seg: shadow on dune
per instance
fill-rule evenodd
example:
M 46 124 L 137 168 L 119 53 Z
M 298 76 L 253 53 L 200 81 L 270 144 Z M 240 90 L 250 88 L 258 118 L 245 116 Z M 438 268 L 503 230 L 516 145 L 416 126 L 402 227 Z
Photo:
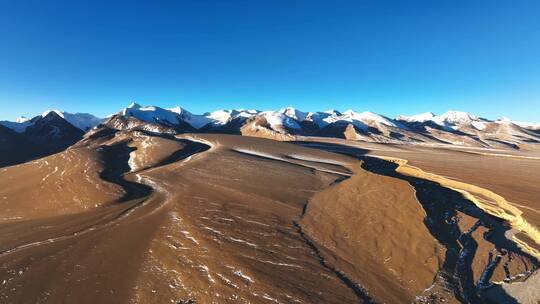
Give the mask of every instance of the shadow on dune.
M 181 142 L 185 145 L 183 149 L 178 150 L 165 159 L 159 163 L 154 167 L 159 167 L 183 160 L 193 155 L 206 151 L 210 149 L 210 146 L 197 142 L 184 139 L 175 139 L 176 141 Z
M 367 154 L 369 150 L 361 148 L 356 147 L 352 147 L 339 144 L 321 142 L 311 141 L 290 141 L 289 143 L 300 145 L 305 147 L 319 149 L 327 151 L 332 152 L 343 154 L 356 157 L 360 157 Z
M 101 153 L 104 164 L 104 169 L 100 174 L 100 176 L 103 180 L 120 185 L 124 189 L 125 193 L 123 197 L 119 200 L 122 202 L 147 197 L 152 192 L 152 188 L 141 183 L 129 181 L 124 178 L 124 174 L 130 172 L 130 167 L 128 163 L 129 159 L 129 153 L 137 149 L 128 146 L 128 141 L 122 142 L 107 146 L 100 147 L 98 151 Z
M 395 171 L 399 165 L 395 163 L 366 155 L 369 150 L 337 144 L 329 144 L 317 142 L 294 142 L 299 145 L 357 157 L 363 161 L 362 168 L 376 174 L 397 178 L 408 182 L 415 189 L 417 198 L 426 213 L 424 223 L 432 235 L 446 250 L 444 261 L 435 280 L 442 280 L 451 286 L 457 299 L 463 303 L 492 303 L 485 296 L 485 289 L 490 289 L 490 299 L 495 294 L 498 303 L 517 303 L 517 301 L 509 295 L 498 285 L 493 285 L 489 283 L 495 268 L 502 258 L 490 255 L 487 266 L 482 273 L 478 282 L 474 282 L 472 264 L 478 245 L 476 241 L 471 235 L 478 227 L 483 226 L 488 232 L 484 234 L 484 240 L 491 243 L 504 255 L 517 255 L 525 257 L 532 261 L 535 268 L 540 267 L 539 261 L 523 251 L 513 242 L 506 238 L 505 234 L 510 228 L 505 222 L 488 214 L 466 199 L 458 192 L 444 187 L 437 183 L 414 177 L 403 175 Z M 469 231 L 460 231 L 457 219 L 458 211 L 475 219 L 476 223 Z
M 128 140 L 110 145 L 106 145 L 102 146 L 97 150 L 101 153 L 105 169 L 99 174 L 103 180 L 120 185 L 124 189 L 125 195 L 119 200 L 122 202 L 147 197 L 153 191 L 152 188 L 144 184 L 130 181 L 124 178 L 124 174 L 131 172 L 129 164 L 130 153 L 136 150 L 136 148 L 128 146 Z M 178 150 L 151 168 L 156 168 L 180 161 L 198 153 L 204 152 L 210 148 L 208 145 L 184 139 L 176 139 L 175 137 L 166 135 L 159 135 L 149 132 L 142 132 L 149 136 L 163 137 L 164 138 L 181 142 L 185 145 L 183 148 Z M 107 131 L 100 136 L 112 136 Z

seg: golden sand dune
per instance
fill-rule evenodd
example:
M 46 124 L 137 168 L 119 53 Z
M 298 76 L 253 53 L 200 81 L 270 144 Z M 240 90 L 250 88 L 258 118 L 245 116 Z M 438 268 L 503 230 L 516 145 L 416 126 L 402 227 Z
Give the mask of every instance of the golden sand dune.
M 100 176 L 106 165 L 103 160 L 100 151 L 81 147 L 67 150 L 61 153 L 19 165 L 0 169 L 0 192 L 2 211 L 1 217 L 4 222 L 10 219 L 29 219 L 40 217 L 75 213 L 96 207 L 96 204 L 105 204 L 116 200 L 124 194 L 122 188 L 115 184 L 103 180 Z
M 99 155 L 98 160 L 110 167 L 95 166 L 93 173 L 108 181 L 101 182 L 124 190 L 115 197 L 116 202 L 109 202 L 106 194 L 95 197 L 92 206 L 67 215 L 60 209 L 57 213 L 35 210 L 36 216 L 19 221 L 7 220 L 2 224 L 1 285 L 0 295 L 2 302 L 25 303 L 43 302 L 54 303 L 72 301 L 94 303 L 142 302 L 154 303 L 196 300 L 200 302 L 246 302 L 291 301 L 340 303 L 357 301 L 356 295 L 330 270 L 321 265 L 319 258 L 302 237 L 294 223 L 302 213 L 302 209 L 309 196 L 350 172 L 340 165 L 346 157 L 263 140 L 237 137 L 167 139 L 135 132 L 97 138 L 80 145 L 71 152 L 86 151 Z M 42 199 L 69 205 L 73 199 L 42 192 Z M 283 145 L 282 151 L 290 153 L 289 160 L 277 160 L 259 156 L 259 152 L 273 154 L 276 158 L 283 157 L 273 145 Z M 67 180 L 78 177 L 78 169 L 63 172 Z M 18 176 L 9 174 L 13 167 L 2 172 L 14 185 Z M 309 161 L 305 159 L 321 159 L 322 154 L 330 163 Z M 69 188 L 73 185 L 59 181 L 59 188 Z M 210 143 L 213 148 L 204 152 L 208 147 L 198 141 Z M 62 157 L 59 153 L 49 158 L 55 160 Z M 19 202 L 10 200 L 14 206 Z M 82 182 L 76 187 L 84 187 Z
M 301 224 L 305 234 L 319 246 L 321 253 L 331 265 L 355 282 L 360 282 L 371 297 L 389 303 L 412 302 L 416 296 L 431 285 L 442 261 L 444 250 L 433 237 L 423 223 L 425 215 L 420 204 L 416 201 L 413 188 L 405 182 L 392 178 L 375 175 L 358 168 L 353 177 L 336 185 L 316 194 L 309 202 Z
M 482 297 L 488 297 L 495 302 L 505 302 L 536 303 L 540 298 L 537 291 L 539 246 L 536 201 L 538 189 L 536 186 L 538 162 L 531 156 L 507 155 L 505 151 L 491 151 L 487 153 L 452 147 L 432 148 L 395 145 L 360 144 L 336 140 L 323 140 L 319 142 L 302 142 L 300 144 L 364 158 L 364 167 L 371 171 L 405 180 L 415 187 L 417 197 L 428 213 L 427 219 L 441 212 L 451 204 L 450 217 L 445 217 L 455 223 L 460 231 L 457 250 L 470 255 L 471 279 Z M 522 199 L 523 204 L 517 204 L 494 192 L 495 190 L 505 194 L 513 200 Z M 474 299 L 474 294 L 463 293 L 461 301 Z M 487 278 L 498 285 L 485 284 Z M 500 285 L 511 294 L 500 292 Z M 475 245 L 469 249 L 467 247 L 473 240 Z M 473 238 L 469 240 L 464 239 L 464 234 Z
M 0 169 L 0 186 L 5 213 L 0 221 L 0 303 L 334 303 L 475 302 L 483 300 L 492 281 L 525 282 L 539 265 L 537 259 L 508 238 L 510 221 L 484 209 L 440 181 L 402 171 L 391 162 L 365 157 L 366 150 L 340 150 L 321 142 L 312 148 L 265 139 L 232 135 L 190 134 L 173 137 L 142 131 L 119 131 L 103 128 L 88 133 L 83 140 L 68 150 L 31 163 Z M 508 300 L 506 289 L 498 288 L 499 299 Z M 391 146 L 384 147 L 390 151 L 399 150 Z

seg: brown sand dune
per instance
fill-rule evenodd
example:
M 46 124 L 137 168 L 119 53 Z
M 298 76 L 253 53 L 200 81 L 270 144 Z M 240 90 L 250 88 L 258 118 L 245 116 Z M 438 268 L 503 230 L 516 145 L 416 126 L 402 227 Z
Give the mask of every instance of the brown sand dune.
M 245 302 L 292 301 L 340 303 L 358 301 L 356 294 L 328 269 L 320 264 L 319 258 L 301 236 L 293 221 L 298 220 L 307 197 L 350 172 L 339 165 L 346 157 L 268 141 L 235 137 L 206 138 L 215 148 L 201 154 L 177 153 L 191 148 L 194 153 L 203 151 L 205 145 L 184 139 L 151 138 L 145 134 L 134 132 L 118 133 L 81 144 L 70 152 L 95 153 L 107 167 L 95 166 L 93 173 L 123 187 L 116 197 L 117 203 L 109 203 L 106 196 L 93 198 L 98 207 L 68 210 L 71 215 L 63 215 L 65 210 L 33 210 L 15 223 L 11 220 L 2 223 L 1 282 L 0 298 L 7 303 L 61 302 L 95 303 L 142 302 L 151 303 L 188 301 L 193 298 L 199 302 Z M 284 145 L 283 151 L 296 151 L 295 158 L 307 151 L 307 158 L 321 159 L 320 154 L 334 163 L 311 163 L 303 159 L 277 160 L 250 154 L 246 151 L 276 152 L 275 157 L 283 157 L 273 145 Z M 79 178 L 80 170 L 62 171 L 59 165 L 47 179 L 56 177 L 60 188 L 83 187 L 83 183 L 71 186 L 68 178 Z M 68 197 L 60 197 L 53 193 L 36 191 L 45 203 L 49 200 L 68 205 L 74 201 Z M 7 169 L 1 173 L 13 184 L 25 179 Z M 38 179 L 27 183 L 39 183 L 41 169 L 38 163 L 28 169 Z M 48 157 L 55 169 L 63 154 Z M 135 172 L 120 176 L 128 164 L 134 165 Z M 21 197 L 20 201 L 30 201 L 33 196 Z M 18 205 L 18 201 L 8 200 L 13 205 Z M 162 149 L 154 149 L 153 145 L 160 145 Z M 148 185 L 139 187 L 134 182 Z M 65 180 L 58 177 L 64 172 Z M 51 174 L 44 170 L 43 175 Z
M 480 300 L 475 287 L 510 276 L 517 276 L 537 267 L 537 261 L 503 236 L 509 230 L 504 222 L 489 215 L 463 198 L 461 194 L 420 178 L 412 178 L 398 173 L 391 162 L 366 159 L 265 139 L 230 135 L 192 134 L 177 136 L 159 136 L 146 131 L 117 131 L 103 127 L 88 133 L 81 142 L 64 152 L 33 162 L 0 170 L 0 182 L 6 213 L 0 221 L 0 302 L 5 303 L 354 303 L 377 302 L 394 303 L 413 302 L 463 302 Z M 490 269 L 493 259 L 503 260 Z M 504 300 L 508 296 L 504 289 L 499 289 Z M 393 151 L 400 148 L 383 146 Z M 486 239 L 484 233 L 494 236 Z
M 431 235 L 423 223 L 425 215 L 420 204 L 416 201 L 413 188 L 405 182 L 388 177 L 378 176 L 362 170 L 358 170 L 353 177 L 317 194 L 310 200 L 301 224 L 306 235 L 318 245 L 323 256 L 327 259 L 328 263 L 356 282 L 360 282 L 373 298 L 388 303 L 412 302 L 416 296 L 431 285 L 442 262 L 444 250 Z
M 535 183 L 538 179 L 538 169 L 540 163 L 532 153 L 522 153 L 512 152 L 509 156 L 507 151 L 462 149 L 458 147 L 446 148 L 434 148 L 398 145 L 382 145 L 321 139 L 315 142 L 312 137 L 311 142 L 301 144 L 342 153 L 356 155 L 364 159 L 367 164 L 375 162 L 371 169 L 378 173 L 384 166 L 380 162 L 365 156 L 372 155 L 378 158 L 391 159 L 399 164 L 393 169 L 384 173 L 417 184 L 416 179 L 431 181 L 456 191 L 457 197 L 449 202 L 447 197 L 456 195 L 449 192 L 443 197 L 432 196 L 429 198 L 453 204 L 460 201 L 460 196 L 467 199 L 455 206 L 457 212 L 451 221 L 456 221 L 462 233 L 471 229 L 469 234 L 475 243 L 471 265 L 471 275 L 478 288 L 487 285 L 480 282 L 483 275 L 492 266 L 490 279 L 495 282 L 506 281 L 501 286 L 507 290 L 511 290 L 514 297 L 521 303 L 536 303 L 540 298 L 537 289 L 538 275 L 534 273 L 538 266 L 538 227 L 540 227 L 537 216 L 538 190 Z M 416 187 L 418 200 L 423 201 L 420 190 L 426 186 Z M 496 291 L 497 296 L 493 300 L 497 302 L 505 302 L 504 298 Z M 495 286 L 487 289 L 489 294 L 500 289 Z M 524 278 L 530 278 L 522 283 L 515 283 Z M 469 242 L 465 240 L 464 246 Z
M 339 152 L 341 147 L 352 147 L 359 150 L 354 153 L 361 154 L 398 158 L 407 160 L 408 164 L 434 174 L 482 187 L 500 195 L 522 209 L 525 218 L 535 226 L 540 228 L 540 187 L 538 187 L 538 179 L 540 179 L 540 151 L 532 150 L 522 152 L 506 150 L 486 149 L 471 149 L 470 147 L 446 146 L 432 148 L 428 147 L 405 145 L 386 145 L 370 143 L 351 142 L 333 139 L 332 140 L 317 138 L 318 142 L 336 144 L 335 149 Z
M 37 160 L 18 165 L 0 169 L 1 178 L 0 183 L 0 204 L 2 208 L 2 220 L 17 219 L 28 219 L 81 212 L 88 209 L 115 201 L 124 194 L 122 188 L 99 177 L 106 165 L 99 151 L 82 147 L 69 149 L 63 152 Z

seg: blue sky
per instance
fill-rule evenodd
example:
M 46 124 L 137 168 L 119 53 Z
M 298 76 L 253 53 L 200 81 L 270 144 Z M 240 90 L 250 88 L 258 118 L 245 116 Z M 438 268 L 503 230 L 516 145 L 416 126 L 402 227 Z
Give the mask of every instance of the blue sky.
M 516 120 L 540 122 L 540 1 L 413 1 L 338 1 L 97 1 L 51 1 L 0 0 L 0 119 L 13 119 L 20 115 L 32 116 L 52 107 L 71 112 L 88 112 L 103 116 L 117 111 L 132 101 L 163 106 L 179 105 L 195 113 L 225 108 L 277 109 L 289 105 L 305 110 L 345 109 L 368 110 L 391 116 L 429 111 L 440 113 L 450 109 L 464 110 L 490 118 L 506 116 Z

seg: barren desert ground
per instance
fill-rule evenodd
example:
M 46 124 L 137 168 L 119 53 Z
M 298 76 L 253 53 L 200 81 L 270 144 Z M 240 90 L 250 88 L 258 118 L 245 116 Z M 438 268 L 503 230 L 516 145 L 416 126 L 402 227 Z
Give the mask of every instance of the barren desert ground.
M 82 141 L 62 152 L 37 160 L 0 169 L 0 204 L 2 211 L 0 222 L 0 303 L 424 303 L 533 302 L 538 299 L 539 233 L 540 222 L 537 184 L 540 165 L 536 152 L 509 153 L 494 150 L 363 143 L 334 139 L 308 138 L 290 143 L 237 135 L 189 134 L 166 136 L 143 131 L 114 131 L 103 129 L 86 135 Z

